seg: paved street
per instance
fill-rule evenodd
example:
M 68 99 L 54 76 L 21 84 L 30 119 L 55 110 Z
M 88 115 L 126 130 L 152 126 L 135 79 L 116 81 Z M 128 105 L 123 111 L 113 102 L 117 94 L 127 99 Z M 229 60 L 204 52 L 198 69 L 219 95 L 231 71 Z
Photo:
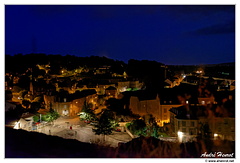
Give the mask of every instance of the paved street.
M 76 139 L 82 142 L 93 143 L 99 144 L 102 145 L 108 145 L 112 147 L 117 147 L 119 142 L 127 142 L 132 140 L 132 138 L 125 132 L 114 132 L 110 135 L 105 136 L 101 135 L 95 135 L 92 131 L 92 126 L 87 124 L 82 121 L 79 120 L 79 116 L 75 116 L 77 117 L 61 117 L 56 120 L 53 124 L 49 124 L 42 127 L 37 129 L 37 131 L 48 135 L 52 135 L 62 137 L 68 139 Z

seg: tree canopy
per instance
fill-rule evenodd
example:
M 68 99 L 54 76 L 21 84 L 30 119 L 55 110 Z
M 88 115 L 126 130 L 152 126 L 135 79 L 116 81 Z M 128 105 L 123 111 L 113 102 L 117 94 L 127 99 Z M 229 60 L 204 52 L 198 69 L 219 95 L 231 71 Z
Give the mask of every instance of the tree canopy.
M 110 135 L 112 133 L 113 129 L 117 127 L 118 125 L 119 124 L 115 121 L 114 117 L 114 113 L 111 111 L 107 109 L 105 109 L 101 114 L 97 121 L 97 123 L 98 124 L 94 125 L 93 132 L 95 132 L 96 135 L 102 135 L 100 134 L 106 135 Z
M 83 104 L 82 111 L 80 113 L 80 120 L 83 120 L 92 121 L 96 120 L 96 115 L 95 115 L 93 110 L 92 109 L 92 105 L 91 103 L 87 103 L 87 101 L 84 101 L 84 106 Z
M 147 115 L 149 116 L 144 116 L 144 118 L 140 119 L 136 119 L 127 124 L 126 126 L 134 135 L 141 136 L 151 137 L 150 136 L 157 138 L 159 137 L 159 127 L 155 121 L 155 120 L 152 115 Z

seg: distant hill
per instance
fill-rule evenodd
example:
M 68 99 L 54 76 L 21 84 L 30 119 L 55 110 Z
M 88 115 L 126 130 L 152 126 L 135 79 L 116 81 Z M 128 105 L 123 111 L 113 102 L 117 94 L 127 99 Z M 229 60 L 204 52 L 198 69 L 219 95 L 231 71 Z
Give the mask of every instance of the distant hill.
M 205 64 L 193 65 L 167 65 L 171 67 L 171 66 L 184 67 L 190 67 L 194 66 L 195 67 L 201 66 L 205 67 L 220 66 L 235 66 L 235 62 L 228 62 L 226 63 L 209 64 Z
M 200 68 L 201 68 L 204 70 L 205 76 L 217 77 L 218 78 L 235 79 L 235 62 L 230 62 L 226 63 L 212 64 L 194 65 L 170 65 L 168 66 L 171 71 L 173 72 L 177 72 L 182 74 L 183 73 L 187 74 L 192 73 Z
M 213 64 L 205 64 L 202 66 L 208 67 L 221 66 L 235 66 L 235 62 L 227 62 L 229 63 L 225 63 Z

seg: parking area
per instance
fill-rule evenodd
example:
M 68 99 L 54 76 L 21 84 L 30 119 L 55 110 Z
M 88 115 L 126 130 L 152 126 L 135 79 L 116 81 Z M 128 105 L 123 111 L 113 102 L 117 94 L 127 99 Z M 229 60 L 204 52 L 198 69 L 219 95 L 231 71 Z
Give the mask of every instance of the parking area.
M 78 116 L 74 117 L 72 117 L 62 116 L 56 120 L 51 124 L 46 125 L 39 128 L 35 131 L 49 135 L 58 136 L 67 139 L 74 139 L 78 140 L 82 142 L 93 143 L 101 145 L 105 145 L 113 147 L 117 147 L 119 142 L 127 142 L 132 140 L 132 138 L 125 132 L 118 132 L 112 131 L 114 132 L 110 135 L 95 135 L 95 134 L 92 130 L 92 126 L 83 122 L 84 121 L 80 121 Z

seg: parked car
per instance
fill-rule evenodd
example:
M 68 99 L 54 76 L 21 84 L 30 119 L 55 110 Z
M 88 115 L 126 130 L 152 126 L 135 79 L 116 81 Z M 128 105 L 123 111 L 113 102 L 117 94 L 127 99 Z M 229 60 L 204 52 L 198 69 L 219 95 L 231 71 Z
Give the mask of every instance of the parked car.
M 117 132 L 121 132 L 121 129 L 120 128 L 116 128 L 115 131 Z
M 88 120 L 84 120 L 84 122 L 88 124 L 92 122 Z

